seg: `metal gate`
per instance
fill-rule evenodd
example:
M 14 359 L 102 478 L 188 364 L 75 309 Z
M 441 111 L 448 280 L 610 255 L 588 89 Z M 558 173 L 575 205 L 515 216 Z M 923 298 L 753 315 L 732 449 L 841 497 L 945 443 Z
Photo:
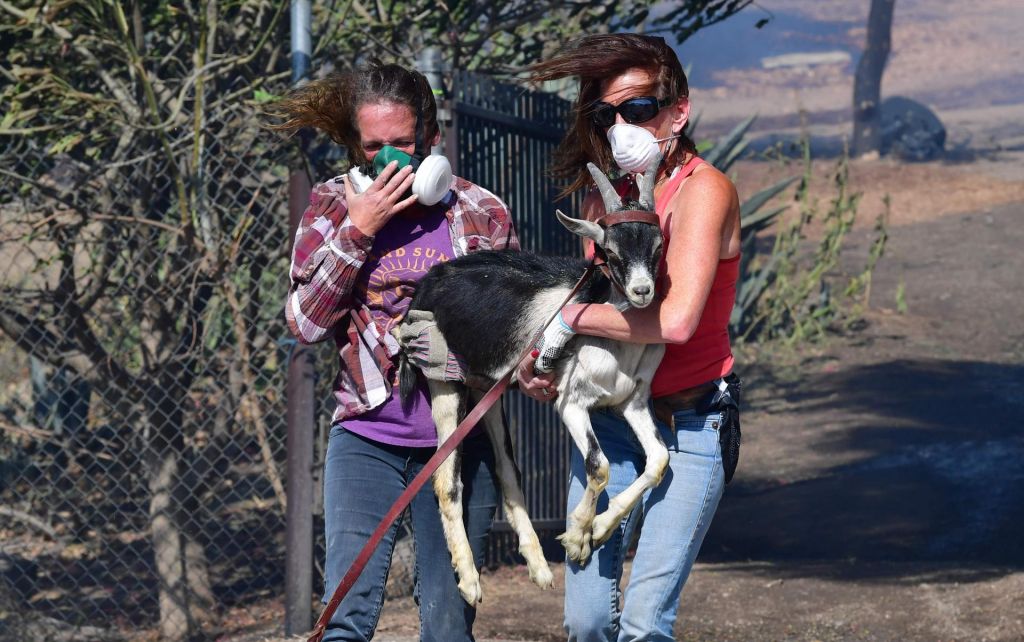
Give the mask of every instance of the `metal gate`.
M 556 201 L 557 189 L 546 173 L 553 153 L 563 135 L 572 104 L 556 95 L 532 91 L 463 71 L 453 78 L 452 123 L 447 136 L 448 154 L 456 166 L 456 173 L 494 192 L 509 205 L 524 250 L 566 256 L 579 254 L 581 243 L 556 220 L 555 208 L 577 216 L 581 199 L 578 195 Z M 522 485 L 530 513 L 543 545 L 553 555 L 562 556 L 553 536 L 564 530 L 569 454 L 573 444 L 551 404 L 540 404 L 514 390 L 505 396 L 505 407 L 522 476 Z M 495 523 L 488 555 L 491 563 L 515 556 L 516 540 L 502 514 Z

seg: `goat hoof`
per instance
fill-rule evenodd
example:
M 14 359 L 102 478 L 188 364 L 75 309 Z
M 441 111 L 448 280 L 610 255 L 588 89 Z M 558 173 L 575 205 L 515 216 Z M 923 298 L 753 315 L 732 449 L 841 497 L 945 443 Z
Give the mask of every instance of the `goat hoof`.
M 561 543 L 569 559 L 575 562 L 581 566 L 585 566 L 590 557 L 591 549 L 591 538 L 590 533 L 577 529 L 570 528 L 567 532 L 560 535 L 557 538 Z
M 532 582 L 540 588 L 545 590 L 553 587 L 553 574 L 546 562 L 534 568 L 530 568 L 530 578 Z
M 474 580 L 459 580 L 458 587 L 460 592 L 464 600 L 470 605 L 475 606 L 482 601 L 482 589 L 479 582 L 479 578 Z

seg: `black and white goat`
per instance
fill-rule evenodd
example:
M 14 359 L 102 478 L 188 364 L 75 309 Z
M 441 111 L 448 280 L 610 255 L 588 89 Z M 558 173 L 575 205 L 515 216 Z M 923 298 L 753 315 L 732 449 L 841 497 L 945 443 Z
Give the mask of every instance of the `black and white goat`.
M 651 381 L 665 349 L 662 344 L 634 344 L 580 334 L 567 345 L 565 356 L 556 363 L 558 396 L 554 404 L 586 462 L 587 487 L 583 499 L 568 516 L 566 532 L 559 537 L 570 559 L 586 564 L 592 548 L 605 542 L 647 489 L 659 484 L 669 459 L 648 406 Z M 521 251 L 478 252 L 436 266 L 418 284 L 411 310 L 430 311 L 450 350 L 464 358 L 469 376 L 494 382 L 514 367 L 518 355 L 571 290 L 588 265 L 583 259 L 539 256 Z M 607 260 L 606 274 L 596 270 L 571 301 L 578 303 L 605 303 L 642 308 L 653 302 L 663 240 L 654 210 L 653 189 L 657 160 L 639 180 L 639 201 L 623 203 L 606 177 L 591 164 L 587 166 L 598 186 L 607 214 L 596 222 L 574 219 L 557 212 L 560 222 L 571 231 L 594 242 L 597 255 Z M 550 587 L 553 579 L 526 510 L 510 440 L 497 404 L 483 418 L 496 455 L 498 476 L 508 519 L 518 536 L 520 552 L 526 558 L 531 579 L 542 588 Z M 608 482 L 608 463 L 592 430 L 589 411 L 604 407 L 613 408 L 629 423 L 647 456 L 643 475 L 610 502 L 607 511 L 596 515 L 597 498 Z M 433 481 L 461 594 L 471 605 L 482 599 L 479 580 L 462 520 L 462 490 L 457 456 L 449 458 L 436 473 Z M 439 441 L 453 433 L 465 409 L 468 395 L 481 395 L 461 384 L 427 379 Z M 415 384 L 415 372 L 408 359 L 402 359 L 402 386 L 407 392 Z

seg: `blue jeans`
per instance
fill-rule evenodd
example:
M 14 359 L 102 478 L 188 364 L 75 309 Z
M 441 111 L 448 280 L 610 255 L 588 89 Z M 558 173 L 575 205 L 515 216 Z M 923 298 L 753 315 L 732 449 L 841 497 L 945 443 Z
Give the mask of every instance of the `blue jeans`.
M 341 579 L 390 507 L 434 453 L 436 449 L 393 446 L 372 441 L 335 425 L 330 432 L 325 464 L 324 491 L 326 551 L 324 604 L 328 601 Z M 443 532 L 438 505 L 429 481 L 411 501 L 410 511 L 416 555 L 415 595 L 420 614 L 420 640 L 442 642 L 471 640 L 475 611 L 460 595 Z M 384 600 L 384 591 L 397 531 L 397 522 L 387 533 L 360 576 L 331 619 L 324 640 L 366 641 L 372 638 Z M 482 563 L 486 542 L 497 504 L 493 451 L 486 433 L 470 436 L 462 445 L 462 472 L 467 530 L 478 568 Z
M 565 583 L 565 627 L 570 641 L 674 640 L 672 632 L 681 592 L 725 487 L 718 435 L 721 412 L 698 416 L 693 409 L 676 412 L 674 431 L 658 421 L 659 432 L 669 452 L 669 464 L 661 484 L 648 492 L 608 542 L 596 550 L 585 568 L 567 559 Z M 610 480 L 598 503 L 599 512 L 606 509 L 609 497 L 616 495 L 637 478 L 646 460 L 632 431 L 622 419 L 605 411 L 590 414 L 594 430 L 610 465 Z M 586 483 L 582 455 L 574 449 L 568 503 L 570 512 L 582 496 Z M 642 520 L 640 537 L 622 607 L 620 611 L 620 584 L 624 560 L 635 529 Z

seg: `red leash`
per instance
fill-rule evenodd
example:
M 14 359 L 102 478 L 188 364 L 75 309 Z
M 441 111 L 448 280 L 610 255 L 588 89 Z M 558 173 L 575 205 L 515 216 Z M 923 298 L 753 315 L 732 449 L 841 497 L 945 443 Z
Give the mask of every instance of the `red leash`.
M 518 364 L 530 353 L 546 327 L 579 290 L 596 267 L 593 260 L 569 294 L 528 343 L 526 348 L 515 361 L 511 370 L 499 379 L 467 415 L 452 434 L 438 449 L 391 507 L 346 573 L 321 613 L 307 642 L 321 642 L 328 623 L 343 599 L 349 592 L 387 531 L 408 505 L 412 499 L 446 458 L 453 452 L 507 388 Z

